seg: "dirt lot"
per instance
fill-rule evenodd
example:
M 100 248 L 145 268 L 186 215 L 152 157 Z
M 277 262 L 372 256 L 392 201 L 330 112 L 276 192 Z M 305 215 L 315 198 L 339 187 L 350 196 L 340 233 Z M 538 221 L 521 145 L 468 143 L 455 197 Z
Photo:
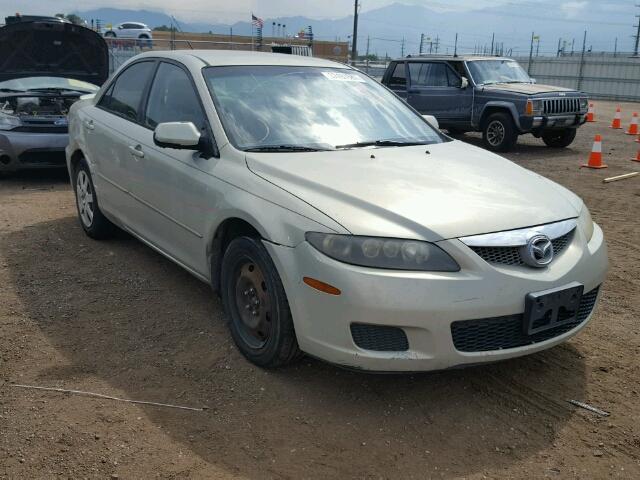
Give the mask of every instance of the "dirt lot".
M 640 478 L 640 327 L 640 177 L 604 185 L 605 176 L 640 170 L 640 163 L 629 162 L 639 145 L 621 132 L 606 128 L 613 114 L 613 104 L 596 103 L 599 122 L 580 129 L 576 143 L 569 149 L 554 152 L 532 137 L 523 137 L 509 158 L 581 194 L 605 232 L 609 244 L 611 269 L 595 319 L 580 336 L 561 346 L 523 359 L 470 369 L 418 375 L 371 375 L 346 371 L 310 359 L 278 371 L 262 371 L 245 361 L 231 343 L 219 301 L 205 285 L 127 235 L 100 244 L 87 238 L 79 226 L 68 181 L 63 173 L 41 172 L 17 175 L 0 181 L 0 478 L 468 478 Z M 208 408 L 204 411 L 186 411 L 14 388 L 13 382 L 91 391 L 128 398 Z M 604 157 L 611 168 L 599 171 L 581 170 L 596 132 L 602 133 Z M 612 413 L 608 419 L 571 406 L 566 399 L 582 400 Z M 636 106 L 623 104 L 625 124 Z M 467 141 L 479 143 L 476 135 L 465 135 Z

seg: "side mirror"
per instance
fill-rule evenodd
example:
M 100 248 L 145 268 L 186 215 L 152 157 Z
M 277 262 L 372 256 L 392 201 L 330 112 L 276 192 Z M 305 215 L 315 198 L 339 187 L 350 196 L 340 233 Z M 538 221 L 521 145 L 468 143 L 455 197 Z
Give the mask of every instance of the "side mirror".
M 431 115 L 422 115 L 423 118 L 433 127 L 438 130 L 439 130 L 439 124 L 436 118 L 437 117 L 435 117 Z
M 532 84 L 536 84 L 537 82 L 535 78 L 530 78 Z
M 167 148 L 198 150 L 201 142 L 201 134 L 192 122 L 165 122 L 157 125 L 154 131 L 154 143 L 160 147 Z
M 121 25 L 120 25 L 116 28 L 121 29 L 125 28 Z
M 461 89 L 465 89 L 469 86 L 469 82 L 467 78 L 465 77 L 461 77 L 461 83 L 460 87 Z

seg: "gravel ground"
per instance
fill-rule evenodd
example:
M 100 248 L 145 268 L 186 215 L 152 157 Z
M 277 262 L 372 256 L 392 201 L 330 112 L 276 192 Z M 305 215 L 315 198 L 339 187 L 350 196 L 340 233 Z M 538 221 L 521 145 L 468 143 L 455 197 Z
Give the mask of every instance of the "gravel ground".
M 556 348 L 517 360 L 463 370 L 415 375 L 373 375 L 350 372 L 310 359 L 278 371 L 263 371 L 246 362 L 234 347 L 225 326 L 220 302 L 206 286 L 126 234 L 106 242 L 94 242 L 84 235 L 76 219 L 72 194 L 63 172 L 33 172 L 0 179 L 0 478 L 470 478 L 640 478 L 640 377 L 637 370 L 640 351 L 640 177 L 603 185 L 603 177 L 640 170 L 640 164 L 629 161 L 639 145 L 621 132 L 607 128 L 616 105 L 596 101 L 598 122 L 580 128 L 576 142 L 566 150 L 551 150 L 532 137 L 523 137 L 508 158 L 572 189 L 583 198 L 606 233 L 612 266 L 595 319 L 579 336 Z M 14 388 L 13 382 L 98 392 L 119 397 L 200 407 L 205 411 L 188 411 Z M 603 134 L 603 150 L 608 169 L 596 171 L 578 168 L 587 158 L 595 132 Z M 568 404 L 566 399 L 577 399 L 611 412 L 606 418 Z M 625 124 L 638 105 L 622 104 Z M 478 145 L 480 137 L 471 133 L 460 138 Z

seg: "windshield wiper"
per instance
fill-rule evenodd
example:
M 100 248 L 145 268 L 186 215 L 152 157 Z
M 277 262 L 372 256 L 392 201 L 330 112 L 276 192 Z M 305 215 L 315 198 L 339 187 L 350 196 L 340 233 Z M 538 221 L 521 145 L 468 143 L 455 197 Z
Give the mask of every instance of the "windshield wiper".
M 383 140 L 372 140 L 374 141 L 355 142 L 355 143 L 340 145 L 336 145 L 335 149 L 343 149 L 363 147 L 372 146 L 407 146 L 424 145 L 429 144 L 432 142 L 420 141 L 422 142 L 412 141 L 405 141 Z
M 68 92 L 89 93 L 93 93 L 90 91 L 85 90 L 81 89 L 75 89 L 60 87 L 49 87 L 45 88 L 34 88 L 26 90 L 27 91 L 32 92 L 36 92 L 40 91 L 45 92 Z
M 0 92 L 13 93 L 23 93 L 24 91 L 25 90 L 21 90 L 9 88 L 0 88 Z
M 310 152 L 323 151 L 327 151 L 330 149 L 305 146 L 284 144 L 282 145 L 260 145 L 248 147 L 243 149 L 244 151 L 249 152 Z

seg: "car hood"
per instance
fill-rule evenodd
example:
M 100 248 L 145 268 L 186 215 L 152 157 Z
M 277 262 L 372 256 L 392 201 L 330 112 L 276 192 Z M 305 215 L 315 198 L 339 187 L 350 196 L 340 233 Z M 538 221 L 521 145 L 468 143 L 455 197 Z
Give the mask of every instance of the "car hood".
M 249 153 L 246 158 L 248 168 L 257 175 L 296 196 L 332 218 L 352 234 L 406 238 L 421 238 L 432 241 L 543 224 L 578 216 L 583 202 L 570 191 L 539 175 L 518 166 L 505 158 L 458 141 L 411 147 L 363 149 L 323 152 L 295 153 Z
M 0 28 L 0 81 L 39 76 L 50 76 L 71 78 L 101 86 L 108 79 L 109 70 L 108 48 L 104 39 L 97 33 L 90 29 L 69 23 L 41 21 L 11 23 Z
M 484 87 L 484 91 L 501 91 L 517 93 L 529 95 L 534 95 L 544 93 L 567 92 L 580 93 L 574 90 L 562 87 L 541 84 L 521 83 L 512 83 L 508 84 L 500 84 L 488 85 Z

